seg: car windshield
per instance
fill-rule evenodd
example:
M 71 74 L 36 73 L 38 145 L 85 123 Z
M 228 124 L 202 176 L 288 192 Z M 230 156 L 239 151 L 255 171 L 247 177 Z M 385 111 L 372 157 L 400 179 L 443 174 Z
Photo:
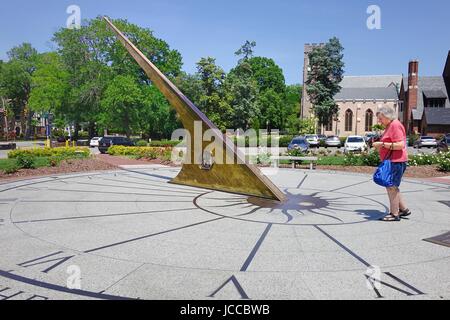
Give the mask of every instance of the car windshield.
M 424 136 L 426 137 L 422 137 L 422 140 L 434 140 L 434 138 L 432 137 Z
M 360 143 L 364 142 L 364 139 L 363 138 L 355 137 L 350 137 L 352 138 L 348 138 L 347 142 L 350 143 Z
M 292 144 L 298 144 L 296 145 L 302 144 L 306 144 L 306 141 L 303 139 L 294 139 L 292 142 Z
M 329 137 L 328 140 L 336 141 L 340 139 L 337 137 Z
M 306 139 L 317 139 L 317 136 L 311 135 L 307 136 L 306 135 Z

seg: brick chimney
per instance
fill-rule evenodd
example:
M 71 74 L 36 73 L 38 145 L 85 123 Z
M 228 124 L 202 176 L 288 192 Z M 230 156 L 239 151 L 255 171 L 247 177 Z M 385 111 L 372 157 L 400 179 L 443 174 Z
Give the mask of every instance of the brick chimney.
M 408 133 L 412 132 L 413 128 L 411 125 L 412 110 L 417 109 L 418 95 L 418 73 L 419 61 L 415 60 L 409 62 L 408 75 L 408 84 L 406 102 L 406 111 L 404 115 L 404 122 Z

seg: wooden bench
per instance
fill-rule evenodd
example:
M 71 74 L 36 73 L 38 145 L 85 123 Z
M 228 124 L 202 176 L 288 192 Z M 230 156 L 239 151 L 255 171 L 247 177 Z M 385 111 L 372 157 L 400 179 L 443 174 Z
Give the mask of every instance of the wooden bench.
M 298 162 L 299 163 L 300 163 L 304 161 L 309 161 L 310 163 L 310 170 L 314 170 L 316 166 L 319 159 L 318 157 L 302 157 L 284 156 L 274 156 L 276 157 L 271 157 L 271 159 L 275 165 L 277 163 L 279 166 L 279 162 L 283 160 L 290 161 L 292 164 L 292 168 L 295 169 Z

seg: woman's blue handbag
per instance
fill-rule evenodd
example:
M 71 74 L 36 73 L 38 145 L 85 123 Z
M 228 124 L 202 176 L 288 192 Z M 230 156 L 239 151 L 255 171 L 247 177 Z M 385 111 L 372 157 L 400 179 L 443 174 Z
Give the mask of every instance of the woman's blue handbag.
M 392 162 L 390 159 L 392 155 L 393 150 L 391 148 L 391 150 L 387 157 L 381 164 L 378 168 L 374 175 L 373 179 L 376 184 L 383 187 L 389 188 L 394 187 L 393 178 Z

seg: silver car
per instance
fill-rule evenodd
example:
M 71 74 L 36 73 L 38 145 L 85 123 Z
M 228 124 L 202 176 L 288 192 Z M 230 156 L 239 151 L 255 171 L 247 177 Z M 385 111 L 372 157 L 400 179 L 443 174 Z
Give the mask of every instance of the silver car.
M 319 147 L 320 143 L 320 141 L 318 135 L 306 135 L 305 138 L 308 142 L 311 148 L 312 147 Z
M 432 137 L 428 136 L 422 136 L 415 142 L 414 147 L 419 149 L 422 148 L 426 147 L 427 148 L 437 148 L 438 144 L 436 139 Z
M 325 146 L 328 147 L 334 147 L 341 148 L 342 144 L 340 138 L 336 136 L 329 136 L 325 141 Z

